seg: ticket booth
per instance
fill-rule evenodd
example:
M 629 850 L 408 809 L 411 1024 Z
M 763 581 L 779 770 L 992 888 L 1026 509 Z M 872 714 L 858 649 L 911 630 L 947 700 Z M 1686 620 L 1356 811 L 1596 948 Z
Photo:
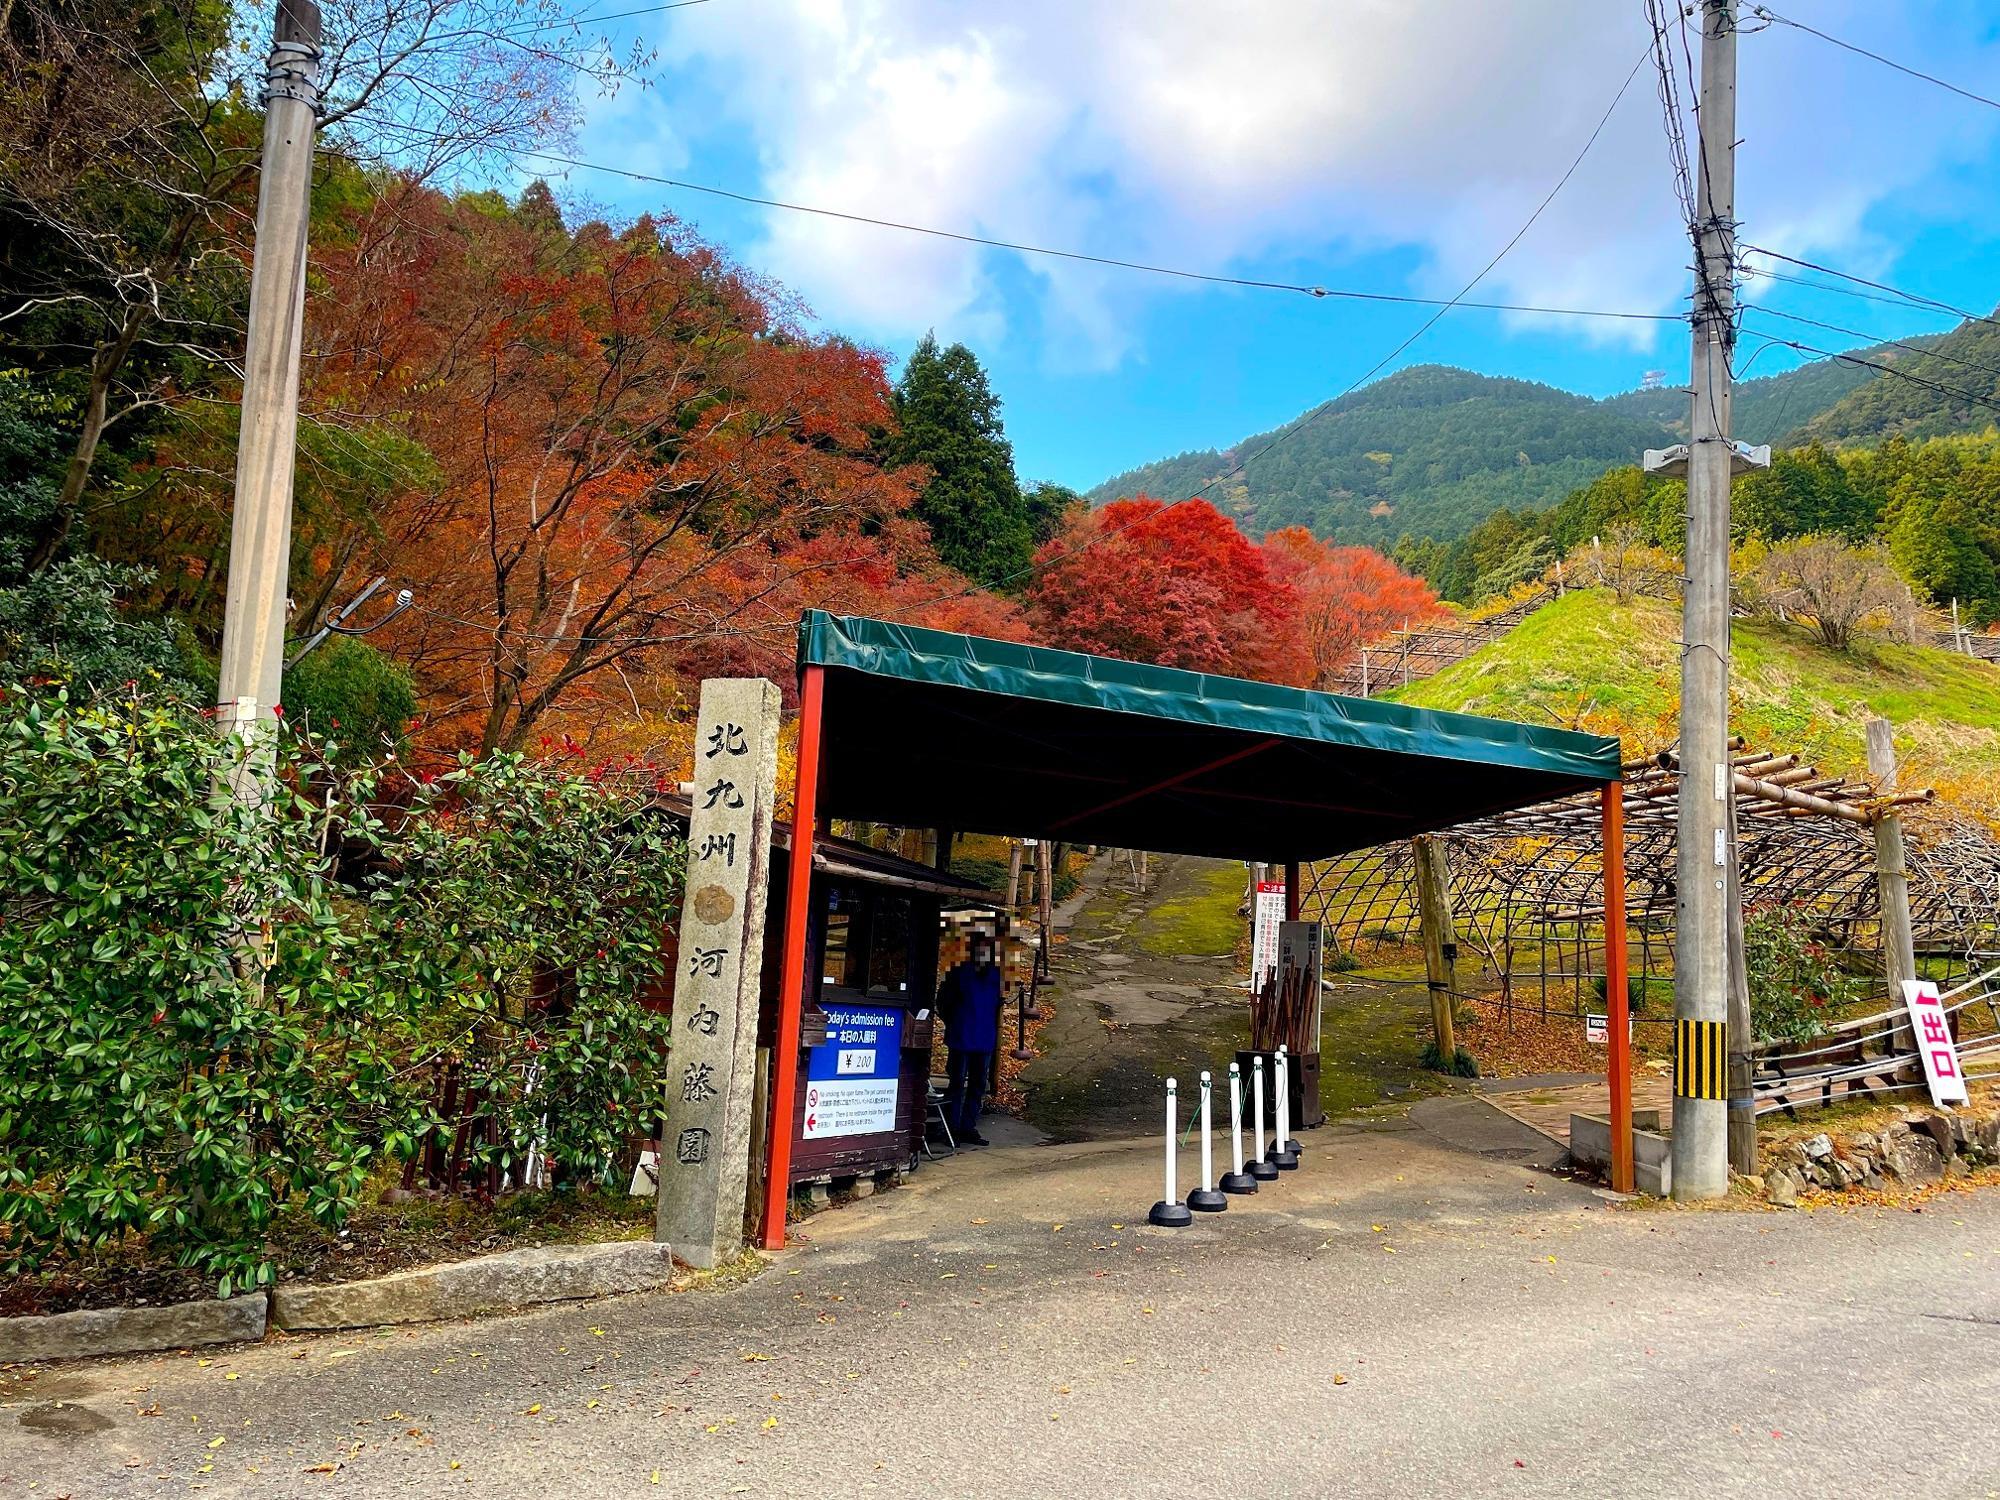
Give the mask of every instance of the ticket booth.
M 934 1038 L 942 1035 L 933 1009 L 944 953 L 946 914 L 978 909 L 999 918 L 1000 900 L 970 880 L 859 842 L 822 835 L 814 840 L 807 943 L 787 1178 L 791 1188 L 911 1166 L 921 1153 Z M 775 828 L 759 1046 L 776 1046 L 784 905 L 792 842 L 792 828 L 782 823 Z

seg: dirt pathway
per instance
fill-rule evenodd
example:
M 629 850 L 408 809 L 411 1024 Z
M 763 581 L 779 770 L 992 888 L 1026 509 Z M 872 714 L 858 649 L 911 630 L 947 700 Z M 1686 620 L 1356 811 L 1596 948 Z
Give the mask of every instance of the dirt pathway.
M 1136 894 L 1123 859 L 1108 856 L 1094 871 L 1099 887 L 1076 911 L 1065 942 L 1054 949 L 1053 1017 L 1040 1036 L 1044 1055 L 1022 1071 L 1028 1121 L 1038 1129 L 1061 1141 L 1127 1137 L 1158 1129 L 1162 1081 L 1169 1073 L 1192 1079 L 1204 1067 L 1223 1072 L 1245 1028 L 1245 996 L 1235 950 L 1239 921 L 1234 914 L 1245 876 L 1241 864 L 1174 856 L 1153 857 L 1149 892 Z
M 1090 870 L 1086 894 L 1076 902 L 1066 941 L 1054 949 L 1053 1017 L 1040 1036 L 1043 1056 L 1022 1071 L 1029 1124 L 1059 1141 L 1124 1138 L 1158 1131 L 1164 1077 L 1182 1079 L 1184 1102 L 1194 1102 L 1193 1081 L 1205 1067 L 1220 1081 L 1248 1031 L 1246 971 L 1236 955 L 1244 925 L 1238 913 L 1246 872 L 1239 862 L 1155 855 L 1148 890 L 1136 892 L 1123 857 L 1108 857 Z M 1340 1116 L 1449 1089 L 1449 1083 L 1418 1068 L 1427 1020 L 1412 988 L 1337 976 L 1326 995 L 1321 1100 L 1330 1115 Z

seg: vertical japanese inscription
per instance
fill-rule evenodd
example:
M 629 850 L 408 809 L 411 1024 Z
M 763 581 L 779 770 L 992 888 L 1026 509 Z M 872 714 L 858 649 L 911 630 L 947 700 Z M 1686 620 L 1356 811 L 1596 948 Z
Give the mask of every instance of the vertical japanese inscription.
M 748 1185 L 752 1097 L 780 703 L 778 688 L 764 679 L 710 679 L 701 686 L 678 971 L 674 977 L 674 1027 L 666 1096 L 656 1235 L 691 1265 L 712 1266 L 740 1251 Z

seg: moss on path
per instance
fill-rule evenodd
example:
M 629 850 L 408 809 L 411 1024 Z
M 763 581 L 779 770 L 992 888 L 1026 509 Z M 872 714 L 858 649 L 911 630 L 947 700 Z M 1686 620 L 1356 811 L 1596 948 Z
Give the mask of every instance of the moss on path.
M 1044 1054 L 1021 1072 L 1028 1121 L 1057 1140 L 1123 1138 L 1159 1130 L 1164 1077 L 1181 1079 L 1185 1105 L 1197 1099 L 1191 1084 L 1205 1068 L 1222 1082 L 1236 1051 L 1247 1043 L 1248 1011 L 1241 960 L 1243 867 L 1235 862 L 1155 855 L 1151 890 L 1134 893 L 1121 862 L 1077 914 L 1066 941 L 1056 949 L 1051 1019 L 1040 1036 Z M 1429 1019 L 1421 988 L 1342 975 L 1327 994 L 1322 1037 L 1321 1101 L 1329 1115 L 1344 1116 L 1451 1088 L 1451 1083 L 1419 1067 Z M 1226 1113 L 1226 1082 L 1217 1097 Z

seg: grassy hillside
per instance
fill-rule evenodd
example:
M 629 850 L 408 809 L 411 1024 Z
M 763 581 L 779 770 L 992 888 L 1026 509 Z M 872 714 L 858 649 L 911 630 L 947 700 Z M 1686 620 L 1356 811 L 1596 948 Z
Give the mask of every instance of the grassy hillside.
M 1910 783 L 1931 784 L 1960 799 L 1986 807 L 2000 781 L 2000 668 L 1938 650 L 1881 643 L 1840 654 L 1815 644 L 1798 628 L 1774 622 L 1738 622 L 1734 631 L 1733 727 L 1755 747 L 1803 752 L 1828 772 L 1865 770 L 1864 720 L 1877 715 L 1891 720 Z M 1619 606 L 1607 591 L 1577 591 L 1543 607 L 1511 634 L 1446 671 L 1390 695 L 1409 704 L 1620 733 L 1630 754 L 1657 749 L 1673 737 L 1672 719 L 1678 701 L 1678 608 L 1650 598 Z

